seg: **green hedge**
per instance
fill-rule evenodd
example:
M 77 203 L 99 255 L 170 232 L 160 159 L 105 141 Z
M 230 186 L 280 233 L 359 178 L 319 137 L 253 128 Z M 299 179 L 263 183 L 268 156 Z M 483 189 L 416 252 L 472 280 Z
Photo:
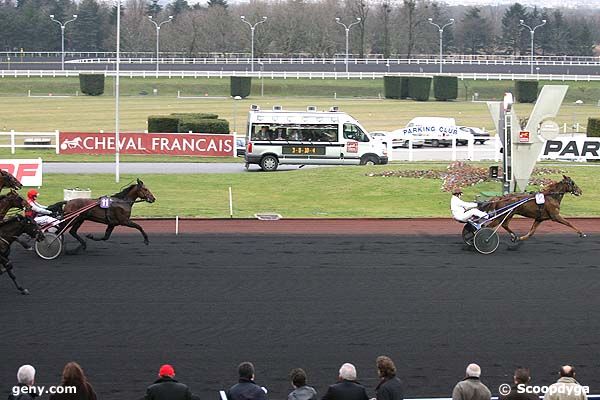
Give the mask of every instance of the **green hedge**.
M 180 119 L 216 119 L 218 118 L 218 114 L 208 113 L 172 113 L 169 115 L 176 117 Z
M 600 118 L 595 118 L 589 117 L 588 120 L 587 128 L 586 132 L 588 137 L 600 137 Z
M 408 77 L 408 96 L 414 100 L 419 101 L 428 101 L 430 97 L 432 77 Z
M 522 103 L 533 103 L 537 100 L 538 92 L 538 81 L 515 81 L 515 98 L 517 102 Z
M 239 96 L 243 98 L 250 96 L 251 86 L 251 77 L 242 77 L 230 76 L 230 93 L 232 97 Z
M 148 133 L 178 133 L 179 118 L 172 116 L 149 116 L 147 121 L 148 123 Z
M 200 133 L 227 134 L 229 133 L 229 121 L 222 119 L 183 119 L 179 121 L 178 131 L 181 133 L 185 133 L 189 132 Z
M 458 96 L 458 78 L 455 76 L 434 76 L 433 80 L 434 90 L 434 95 L 435 99 L 439 101 L 456 100 Z
M 400 97 L 401 99 L 405 99 L 409 98 L 409 77 L 402 77 L 401 80 L 401 88 Z
M 80 87 L 80 91 L 84 94 L 94 96 L 102 95 L 104 92 L 105 78 L 104 74 L 79 74 Z
M 390 99 L 400 99 L 401 97 L 402 81 L 402 77 L 396 76 L 384 76 L 384 97 Z

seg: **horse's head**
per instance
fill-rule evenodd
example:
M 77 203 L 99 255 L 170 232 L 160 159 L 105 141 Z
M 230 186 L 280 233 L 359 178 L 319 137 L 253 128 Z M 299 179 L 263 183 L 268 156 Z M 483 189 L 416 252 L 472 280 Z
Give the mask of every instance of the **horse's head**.
M 6 187 L 17 190 L 21 189 L 23 186 L 20 181 L 11 174 L 9 172 L 2 170 L 0 170 L 0 174 L 2 178 L 3 182 L 3 187 Z
M 11 190 L 7 196 L 7 198 L 9 201 L 9 205 L 13 208 L 25 209 L 28 205 L 27 201 L 22 197 L 21 197 L 17 191 L 11 189 Z
M 575 183 L 571 178 L 565 175 L 563 175 L 563 179 L 560 183 L 562 187 L 562 190 L 566 193 L 570 193 L 576 196 L 578 196 L 582 195 L 582 191 Z
M 145 186 L 143 182 L 138 178 L 136 187 L 137 193 L 137 197 L 149 203 L 152 203 L 156 201 L 156 199 L 149 189 Z
M 20 222 L 23 232 L 32 238 L 37 239 L 35 240 L 40 241 L 44 239 L 44 234 L 40 229 L 38 225 L 33 218 L 28 217 L 19 215 L 17 215 L 17 220 Z

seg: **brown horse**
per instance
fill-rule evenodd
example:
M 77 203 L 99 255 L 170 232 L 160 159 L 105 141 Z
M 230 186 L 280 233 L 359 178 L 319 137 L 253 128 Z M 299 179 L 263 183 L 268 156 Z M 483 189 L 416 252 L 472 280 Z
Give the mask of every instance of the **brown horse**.
M 18 190 L 22 188 L 23 187 L 19 180 L 16 179 L 13 175 L 8 172 L 4 170 L 0 170 L 0 192 L 3 188 L 7 187 L 11 189 Z
M 567 226 L 576 231 L 580 237 L 585 237 L 585 234 L 560 215 L 560 205 L 563 198 L 566 193 L 570 193 L 576 196 L 580 196 L 582 191 L 571 178 L 564 175 L 561 181 L 553 183 L 540 192 L 544 197 L 544 203 L 538 205 L 535 199 L 535 194 L 523 193 L 507 195 L 493 198 L 483 204 L 480 208 L 484 211 L 491 213 L 504 207 L 508 206 L 526 198 L 532 199 L 519 206 L 514 210 L 505 218 L 499 217 L 489 223 L 488 227 L 494 227 L 501 223 L 503 228 L 510 234 L 513 241 L 521 241 L 526 240 L 534 234 L 538 226 L 544 221 L 551 220 Z M 534 221 L 529 231 L 526 235 L 519 237 L 509 228 L 509 223 L 515 214 L 534 219 Z
M 107 208 L 101 208 L 100 203 L 100 199 L 74 199 L 66 202 L 63 211 L 65 215 L 79 210 L 96 202 L 96 206 L 74 218 L 69 232 L 80 244 L 78 247 L 68 253 L 75 253 L 82 249 L 86 250 L 86 241 L 77 234 L 78 230 L 85 221 L 87 220 L 107 225 L 104 236 L 100 238 L 96 238 L 91 235 L 87 235 L 88 238 L 94 240 L 108 240 L 115 227 L 120 225 L 134 228 L 140 231 L 144 238 L 144 242 L 147 246 L 149 242 L 147 235 L 141 226 L 130 220 L 133 204 L 139 199 L 152 204 L 156 199 L 153 194 L 147 189 L 142 181 L 138 179 L 136 183 L 128 186 L 120 192 L 109 197 L 109 204 Z
M 28 205 L 25 199 L 20 196 L 17 192 L 11 189 L 9 193 L 5 195 L 0 195 L 0 220 L 4 219 L 8 211 L 9 210 L 14 208 L 23 209 L 27 207 Z

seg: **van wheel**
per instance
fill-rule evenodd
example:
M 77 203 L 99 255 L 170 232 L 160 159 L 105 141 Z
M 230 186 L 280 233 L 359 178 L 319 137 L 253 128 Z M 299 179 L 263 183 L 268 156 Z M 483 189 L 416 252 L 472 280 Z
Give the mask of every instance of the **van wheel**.
M 440 143 L 439 140 L 435 139 L 431 142 L 432 147 L 439 147 Z
M 278 160 L 275 156 L 271 155 L 267 155 L 262 158 L 260 164 L 261 169 L 268 172 L 277 170 L 278 165 Z
M 365 156 L 361 161 L 361 165 L 374 165 L 378 164 L 378 160 L 379 161 L 376 157 L 372 156 Z

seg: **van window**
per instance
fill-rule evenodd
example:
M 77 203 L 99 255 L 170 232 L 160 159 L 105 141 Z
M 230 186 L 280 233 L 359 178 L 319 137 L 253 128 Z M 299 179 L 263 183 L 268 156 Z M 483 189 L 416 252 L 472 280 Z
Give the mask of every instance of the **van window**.
M 361 142 L 369 142 L 368 136 L 357 126 L 353 124 L 349 123 L 345 123 L 343 128 L 344 130 L 343 132 L 344 138 L 354 140 Z
M 258 124 L 252 124 L 250 134 L 251 140 L 256 141 L 266 140 L 273 141 L 299 141 L 322 142 L 338 142 L 338 130 L 337 125 L 333 124 L 305 125 L 294 124 L 264 123 Z

